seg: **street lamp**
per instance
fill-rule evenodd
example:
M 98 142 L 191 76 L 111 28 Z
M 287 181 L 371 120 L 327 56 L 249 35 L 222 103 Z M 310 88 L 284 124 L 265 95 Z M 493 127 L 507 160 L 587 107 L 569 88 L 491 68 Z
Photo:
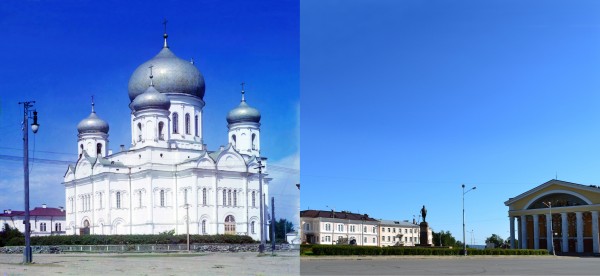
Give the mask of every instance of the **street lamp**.
M 462 210 L 463 238 L 463 253 L 465 257 L 467 255 L 466 242 L 465 220 L 465 215 L 464 200 L 465 194 L 472 190 L 475 190 L 476 188 L 475 186 L 470 189 L 466 191 L 465 190 L 465 186 L 463 183 L 462 186 L 463 191 L 462 198 Z
M 260 239 L 259 252 L 260 254 L 264 253 L 265 245 L 265 235 L 264 228 L 265 220 L 264 222 L 265 217 L 264 210 L 264 204 L 262 178 L 262 169 L 266 166 L 262 165 L 262 160 L 263 159 L 259 158 L 258 163 L 258 167 L 255 168 L 258 169 L 259 175 L 259 192 L 260 200 L 259 198 L 260 206 L 259 210 L 260 214 L 259 218 L 260 220 Z
M 554 240 L 553 225 L 553 221 L 551 209 L 552 205 L 553 204 L 549 201 L 550 202 L 541 202 L 549 208 L 550 224 L 550 233 L 545 236 L 548 236 L 546 237 L 551 239 L 551 248 L 553 255 L 555 255 L 554 244 Z
M 24 174 L 24 199 L 25 217 L 24 221 L 25 229 L 25 249 L 23 253 L 24 257 L 23 263 L 26 264 L 32 263 L 32 253 L 30 243 L 30 235 L 31 229 L 30 222 L 29 199 L 29 172 L 28 141 L 28 137 L 29 129 L 27 126 L 30 118 L 29 113 L 29 108 L 33 107 L 34 101 L 27 101 L 25 102 L 19 102 L 19 104 L 23 104 L 24 108 L 23 121 L 23 125 L 22 129 L 23 133 L 23 160 L 24 168 L 23 166 Z M 34 134 L 38 132 L 39 126 L 37 122 L 37 111 L 33 110 L 33 123 L 31 124 L 31 128 Z
M 190 241 L 189 224 L 189 207 L 191 207 L 191 204 L 186 203 L 183 207 L 186 209 L 186 227 L 187 245 L 187 251 L 189 254 L 190 250 Z

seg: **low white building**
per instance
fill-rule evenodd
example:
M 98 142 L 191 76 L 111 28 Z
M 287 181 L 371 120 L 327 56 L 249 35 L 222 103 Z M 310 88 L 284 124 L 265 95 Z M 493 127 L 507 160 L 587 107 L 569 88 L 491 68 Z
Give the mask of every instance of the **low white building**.
M 48 208 L 44 203 L 41 207 L 36 207 L 32 210 L 30 212 L 31 236 L 40 236 L 61 235 L 65 235 L 66 215 L 64 210 L 62 207 L 56 208 Z M 21 233 L 25 233 L 25 226 L 23 222 L 25 221 L 25 211 L 15 211 L 8 209 L 3 212 L 0 216 L 0 228 L 3 228 L 6 223 L 12 228 L 18 229 Z
M 420 226 L 416 224 L 408 222 L 407 220 L 403 221 L 380 220 L 379 229 L 380 243 L 379 245 L 383 247 L 388 246 L 414 246 L 419 244 L 420 234 Z
M 379 221 L 369 217 L 367 214 L 358 214 L 345 211 L 340 212 L 315 210 L 305 210 L 300 213 L 301 226 L 300 229 L 300 235 L 302 243 L 317 244 L 352 244 L 370 246 L 378 246 L 378 227 Z

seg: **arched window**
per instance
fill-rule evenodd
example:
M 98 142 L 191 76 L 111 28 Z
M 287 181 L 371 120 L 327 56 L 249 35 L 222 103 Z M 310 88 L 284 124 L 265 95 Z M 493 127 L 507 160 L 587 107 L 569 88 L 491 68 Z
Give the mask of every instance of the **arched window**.
M 226 205 L 230 206 L 232 205 L 231 203 L 232 195 L 232 191 L 230 190 L 228 190 L 228 204 Z
M 235 223 L 235 220 L 233 216 L 232 215 L 228 215 L 225 219 L 225 224 L 224 222 L 225 230 L 224 234 L 236 235 Z
M 256 207 L 256 200 L 255 191 L 253 191 L 252 194 L 252 207 Z
M 165 206 L 165 192 L 164 190 L 160 190 L 160 206 L 163 207 Z
M 90 224 L 88 220 L 85 220 L 83 225 L 84 225 L 85 228 L 89 228 Z
M 205 188 L 203 188 L 202 193 L 202 201 L 204 206 L 208 205 L 207 204 L 207 189 Z
M 102 145 L 101 143 L 97 143 L 96 151 L 97 149 L 97 155 L 102 155 Z
M 256 150 L 256 146 L 255 141 L 256 135 L 254 132 L 251 137 L 252 141 L 252 150 Z
M 235 189 L 233 192 L 233 206 L 237 206 L 237 192 Z
M 141 141 L 142 141 L 142 124 L 140 123 L 137 124 L 138 132 L 137 130 L 138 138 L 138 142 Z
M 255 221 L 252 221 L 251 224 L 251 233 L 254 234 L 255 234 Z
M 164 140 L 164 135 L 163 131 L 164 127 L 164 122 L 159 122 L 158 126 L 158 130 L 159 140 Z
M 184 204 L 186 204 L 187 206 L 188 202 L 188 189 L 185 189 L 184 192 Z
M 227 202 L 227 190 L 223 190 L 223 204 L 221 205 L 225 206 Z
M 142 206 L 142 191 L 140 191 L 142 190 L 138 191 L 139 203 L 139 208 L 143 207 Z
M 190 117 L 189 113 L 186 113 L 185 116 L 185 132 L 186 134 L 190 134 Z
M 198 129 L 198 115 L 195 115 L 194 121 L 195 129 L 195 136 L 199 136 Z
M 116 194 L 116 208 L 119 209 L 121 208 L 121 194 L 122 193 L 118 192 Z
M 202 229 L 200 230 L 202 230 L 202 234 L 206 234 L 207 233 L 206 230 L 206 220 L 203 220 L 202 223 L 202 227 L 201 225 Z
M 172 117 L 172 121 L 173 127 L 172 126 L 173 132 L 174 133 L 179 133 L 178 130 L 178 113 L 174 112 L 176 113 L 173 113 Z

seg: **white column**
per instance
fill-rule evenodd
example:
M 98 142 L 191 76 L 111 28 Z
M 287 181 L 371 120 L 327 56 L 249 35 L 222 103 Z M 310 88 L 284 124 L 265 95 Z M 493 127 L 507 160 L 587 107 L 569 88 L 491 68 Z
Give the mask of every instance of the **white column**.
M 567 213 L 561 213 L 561 218 L 562 238 L 562 252 L 568 252 L 568 226 Z
M 521 218 L 521 236 L 520 241 L 521 245 L 521 249 L 527 249 L 527 226 L 526 215 L 522 215 Z
M 582 253 L 583 251 L 583 225 L 582 212 L 576 212 L 577 232 L 576 230 L 577 236 L 577 251 L 578 253 Z
M 592 217 L 592 227 L 593 247 L 593 252 L 596 253 L 600 253 L 599 234 L 598 215 L 598 211 L 591 211 Z
M 515 230 L 515 217 L 511 216 L 509 216 L 510 226 L 510 238 L 511 242 L 510 247 L 511 249 L 515 249 L 515 238 L 514 234 Z
M 534 216 L 533 214 L 533 233 L 534 245 L 534 249 L 539 249 L 539 215 L 535 214 Z
M 546 214 L 546 224 L 547 242 L 547 248 L 550 252 L 553 251 L 553 235 L 552 222 L 552 218 L 550 214 Z

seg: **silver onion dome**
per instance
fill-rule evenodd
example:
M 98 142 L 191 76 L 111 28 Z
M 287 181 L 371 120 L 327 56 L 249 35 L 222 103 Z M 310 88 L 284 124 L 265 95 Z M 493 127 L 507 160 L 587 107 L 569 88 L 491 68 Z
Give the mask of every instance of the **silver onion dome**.
M 155 69 L 154 78 L 155 89 L 161 93 L 182 93 L 196 96 L 202 99 L 205 93 L 205 84 L 204 77 L 196 67 L 190 62 L 177 57 L 168 47 L 165 42 L 165 47 L 153 58 L 138 66 L 130 78 L 128 86 L 129 97 L 132 102 L 138 95 L 143 94 L 147 87 L 147 68 L 152 65 Z
M 261 118 L 260 112 L 256 109 L 248 105 L 245 100 L 244 96 L 244 92 L 242 89 L 242 99 L 239 105 L 235 108 L 229 111 L 226 119 L 229 124 L 244 122 L 250 122 L 259 123 Z
M 158 92 L 153 86 L 149 86 L 144 93 L 140 94 L 133 100 L 132 105 L 132 109 L 135 111 L 150 109 L 156 109 L 169 110 L 171 103 L 167 96 Z
M 103 133 L 108 134 L 109 128 L 108 123 L 97 116 L 94 109 L 94 105 L 92 102 L 92 111 L 89 116 L 78 123 L 77 127 L 79 134 L 86 133 Z

